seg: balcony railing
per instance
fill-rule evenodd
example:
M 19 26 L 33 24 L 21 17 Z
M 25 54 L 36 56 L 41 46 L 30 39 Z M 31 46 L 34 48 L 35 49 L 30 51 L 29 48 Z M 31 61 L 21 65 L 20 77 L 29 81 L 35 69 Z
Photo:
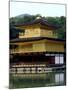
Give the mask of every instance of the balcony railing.
M 14 49 L 10 50 L 10 53 L 22 53 L 27 52 L 31 52 L 34 51 L 30 48 L 26 49 L 28 48 L 24 49 Z

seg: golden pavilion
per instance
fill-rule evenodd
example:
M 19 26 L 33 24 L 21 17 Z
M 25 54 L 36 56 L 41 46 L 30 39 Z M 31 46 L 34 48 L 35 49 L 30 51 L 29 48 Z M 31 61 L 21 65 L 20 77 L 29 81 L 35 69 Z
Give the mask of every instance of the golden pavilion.
M 21 30 L 23 32 L 19 32 L 18 38 L 10 40 L 10 71 L 13 73 L 44 73 L 48 70 L 52 70 L 53 68 L 51 67 L 60 67 L 60 69 L 64 65 L 66 61 L 65 61 L 64 57 L 65 49 L 64 51 L 65 40 L 59 39 L 56 32 L 54 31 L 57 30 L 57 27 L 54 25 L 49 24 L 48 22 L 41 17 L 37 17 L 34 21 L 26 23 L 15 25 L 16 28 Z

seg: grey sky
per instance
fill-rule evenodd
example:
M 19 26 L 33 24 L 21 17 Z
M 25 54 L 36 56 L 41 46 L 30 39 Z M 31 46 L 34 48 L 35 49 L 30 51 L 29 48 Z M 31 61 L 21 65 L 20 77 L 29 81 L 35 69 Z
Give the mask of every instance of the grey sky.
M 36 3 L 32 3 L 18 2 L 10 2 L 10 17 L 12 17 L 22 14 L 29 14 L 33 15 L 37 14 L 41 14 L 41 15 L 46 17 L 47 16 L 65 16 L 65 5 L 55 4 L 46 4 Z

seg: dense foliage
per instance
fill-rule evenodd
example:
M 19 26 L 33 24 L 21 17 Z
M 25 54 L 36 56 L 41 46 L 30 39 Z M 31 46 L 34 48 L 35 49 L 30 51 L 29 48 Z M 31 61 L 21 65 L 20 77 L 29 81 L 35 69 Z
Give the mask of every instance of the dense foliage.
M 59 17 L 42 17 L 45 19 L 51 24 L 58 26 L 59 28 L 56 30 L 54 31 L 58 33 L 58 38 L 65 39 L 66 37 L 66 18 L 63 16 Z M 14 29 L 13 31 L 13 28 L 15 24 L 20 24 L 29 22 L 35 20 L 37 16 L 42 16 L 38 14 L 36 15 L 27 15 L 23 16 L 23 15 L 20 17 L 21 16 L 15 17 L 10 18 L 10 37 L 11 39 L 16 37 L 16 33 L 18 33 L 17 30 Z M 11 34 L 11 32 L 12 32 L 12 33 Z

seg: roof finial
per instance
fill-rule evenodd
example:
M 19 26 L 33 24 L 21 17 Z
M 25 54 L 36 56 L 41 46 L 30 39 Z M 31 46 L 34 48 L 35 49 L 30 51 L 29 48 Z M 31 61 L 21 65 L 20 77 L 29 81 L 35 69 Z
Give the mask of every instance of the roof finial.
M 41 16 L 37 16 L 39 17 L 36 17 L 36 19 L 41 19 Z
M 42 18 L 39 14 L 36 18 L 37 19 L 41 19 Z

